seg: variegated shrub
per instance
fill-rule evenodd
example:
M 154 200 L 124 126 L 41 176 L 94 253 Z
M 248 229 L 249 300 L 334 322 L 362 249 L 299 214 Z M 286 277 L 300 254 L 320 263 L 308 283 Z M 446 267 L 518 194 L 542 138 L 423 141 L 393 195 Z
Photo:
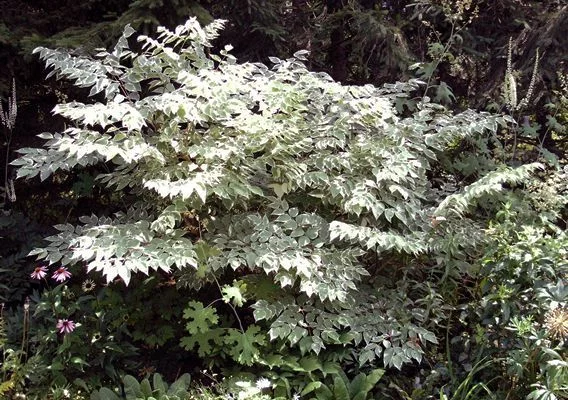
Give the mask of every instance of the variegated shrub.
M 43 149 L 20 149 L 18 177 L 46 179 L 56 172 L 104 163 L 110 168 L 97 179 L 111 191 L 129 194 L 122 210 L 111 217 L 93 215 L 81 217 L 80 224 L 58 224 L 58 235 L 47 238 L 48 244 L 32 252 L 39 258 L 61 266 L 87 265 L 89 271 L 100 271 L 110 282 L 120 277 L 127 285 L 136 273 L 174 272 L 180 282 L 200 289 L 206 282 L 217 282 L 236 304 L 254 308 L 254 317 L 271 341 L 298 347 L 302 353 L 319 353 L 337 344 L 362 365 L 381 357 L 385 365 L 400 368 L 404 362 L 421 359 L 426 345 L 438 343 L 433 329 L 447 317 L 448 306 L 433 289 L 442 280 L 469 273 L 468 254 L 482 238 L 482 225 L 468 213 L 477 200 L 500 192 L 503 182 L 522 181 L 537 165 L 495 169 L 467 186 L 454 179 L 448 163 L 437 161 L 460 141 L 490 135 L 507 122 L 501 117 L 469 110 L 454 115 L 441 106 L 413 96 L 420 81 L 399 82 L 382 87 L 341 85 L 324 73 L 309 72 L 303 63 L 304 51 L 287 60 L 272 58 L 270 66 L 257 63 L 238 63 L 227 47 L 217 54 L 211 44 L 224 23 L 218 21 L 203 28 L 193 19 L 171 31 L 161 27 L 156 39 L 139 35 L 140 53 L 128 47 L 134 30 L 128 26 L 114 49 L 91 58 L 44 48 L 35 49 L 56 77 L 73 80 L 76 86 L 90 88 L 91 103 L 72 102 L 58 105 L 53 112 L 68 119 L 70 127 L 60 133 L 44 133 L 39 136 L 47 141 Z M 246 363 L 266 360 L 257 349 L 248 349 Z M 224 281 L 231 268 L 237 281 Z M 433 168 L 440 183 L 431 180 Z

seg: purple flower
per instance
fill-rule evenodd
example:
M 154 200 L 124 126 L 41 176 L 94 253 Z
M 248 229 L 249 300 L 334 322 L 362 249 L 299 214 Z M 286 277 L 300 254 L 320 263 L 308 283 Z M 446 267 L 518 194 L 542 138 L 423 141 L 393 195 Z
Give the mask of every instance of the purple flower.
M 48 269 L 47 268 L 46 266 L 37 266 L 31 274 L 30 273 L 31 278 L 39 280 L 44 278 L 47 274 Z
M 62 282 L 71 277 L 72 274 L 68 271 L 66 267 L 61 267 L 56 270 L 52 276 L 52 278 L 59 282 Z
M 59 333 L 68 334 L 66 333 L 71 333 L 75 328 L 75 323 L 72 321 L 65 319 L 60 319 L 57 324 L 56 327 L 59 331 Z

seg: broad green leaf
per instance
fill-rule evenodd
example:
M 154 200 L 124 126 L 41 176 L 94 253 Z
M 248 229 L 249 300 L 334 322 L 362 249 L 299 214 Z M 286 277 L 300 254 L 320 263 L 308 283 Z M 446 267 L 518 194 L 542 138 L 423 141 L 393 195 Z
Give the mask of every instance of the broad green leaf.
M 217 325 L 218 321 L 218 317 L 215 309 L 211 307 L 204 308 L 202 303 L 194 301 L 190 301 L 185 309 L 182 317 L 190 321 L 186 324 L 186 328 L 190 334 L 206 333 Z
M 229 329 L 228 333 L 225 339 L 225 342 L 228 347 L 228 352 L 233 358 L 233 359 L 241 364 L 247 365 L 251 365 L 258 360 L 259 354 L 259 350 L 258 346 L 264 345 L 266 341 L 264 334 L 260 333 L 260 328 L 256 326 L 250 326 L 244 333 L 235 329 Z

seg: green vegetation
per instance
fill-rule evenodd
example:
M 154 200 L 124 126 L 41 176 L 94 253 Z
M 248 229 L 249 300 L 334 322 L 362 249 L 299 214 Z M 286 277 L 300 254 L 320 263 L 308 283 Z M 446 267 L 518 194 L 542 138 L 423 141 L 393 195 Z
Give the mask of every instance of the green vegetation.
M 16 83 L 1 108 L 3 182 L 0 221 L 0 296 L 3 302 L 0 318 L 0 398 L 65 399 L 353 399 L 515 399 L 548 400 L 568 398 L 568 286 L 566 119 L 568 112 L 568 74 L 560 69 L 550 76 L 550 58 L 559 57 L 556 47 L 527 39 L 522 69 L 515 69 L 517 39 L 499 36 L 504 56 L 497 84 L 468 76 L 467 68 L 484 64 L 489 53 L 478 18 L 509 2 L 483 3 L 422 0 L 402 7 L 401 2 L 326 2 L 324 14 L 311 15 L 325 4 L 294 0 L 286 10 L 271 2 L 248 1 L 248 9 L 236 8 L 229 23 L 211 18 L 232 5 L 171 1 L 176 12 L 164 13 L 153 1 L 117 2 L 114 16 L 67 35 L 38 38 L 35 53 L 60 85 L 53 117 L 65 123 L 22 146 Z M 308 39 L 331 46 L 328 53 L 292 50 L 281 40 L 302 21 Z M 226 25 L 229 35 L 252 19 L 256 21 L 242 35 L 264 40 L 255 53 L 237 39 L 235 53 L 222 34 Z M 549 37 L 560 38 L 555 26 L 566 18 L 567 6 L 550 4 Z M 99 49 L 52 49 L 48 43 L 69 46 L 103 32 Z M 411 39 L 423 36 L 421 30 L 429 31 L 422 58 L 416 59 Z M 177 24 L 182 12 L 198 15 L 176 26 L 152 28 L 163 19 Z M 115 26 L 126 26 L 107 50 Z M 324 40 L 319 19 L 330 22 Z M 376 68 L 384 68 L 380 80 L 370 78 Z M 405 80 L 393 79 L 403 69 Z M 286 12 L 301 18 L 292 23 Z

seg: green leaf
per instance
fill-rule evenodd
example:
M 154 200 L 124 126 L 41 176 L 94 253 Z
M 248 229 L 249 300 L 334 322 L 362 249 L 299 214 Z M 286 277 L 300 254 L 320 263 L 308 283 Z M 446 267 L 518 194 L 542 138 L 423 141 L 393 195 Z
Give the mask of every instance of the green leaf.
M 227 303 L 232 302 L 234 306 L 240 307 L 244 304 L 245 300 L 240 288 L 236 286 L 231 286 L 225 285 L 222 289 L 223 300 Z
M 83 358 L 75 356 L 70 359 L 70 362 L 74 364 L 78 364 L 86 366 L 90 366 L 90 364 L 83 359 Z
M 227 350 L 234 360 L 245 365 L 251 365 L 258 360 L 259 354 L 259 350 L 258 346 L 262 346 L 266 343 L 265 335 L 260 332 L 260 328 L 257 326 L 250 326 L 244 333 L 235 329 L 229 329 L 228 333 L 225 339 L 225 342 L 228 347 Z
M 335 376 L 333 380 L 333 391 L 334 399 L 337 400 L 350 400 L 349 391 L 342 377 L 338 376 Z
M 364 392 L 365 396 L 367 391 L 365 389 L 366 385 L 367 377 L 364 373 L 360 373 L 352 380 L 349 386 L 349 390 L 351 398 L 352 398 L 359 394 Z
M 304 371 L 309 373 L 318 370 L 322 370 L 322 366 L 319 359 L 316 357 L 304 357 L 299 360 L 299 363 Z
M 92 399 L 97 400 L 120 400 L 120 397 L 117 395 L 111 390 L 105 387 L 103 387 L 98 392 L 94 392 L 97 394 L 95 396 L 91 396 Z
M 191 377 L 189 373 L 184 373 L 171 385 L 167 392 L 168 396 L 176 396 L 180 397 L 187 394 L 187 391 L 190 385 L 191 381 Z
M 435 101 L 444 104 L 450 104 L 454 102 L 455 101 L 455 97 L 450 87 L 444 82 L 440 82 L 440 83 L 436 88 L 436 94 L 434 98 Z
M 330 388 L 329 388 L 325 385 L 322 384 L 316 391 L 316 398 L 319 400 L 335 400 L 336 398 Z
M 307 384 L 300 394 L 302 396 L 304 396 L 318 389 L 322 386 L 322 383 L 318 381 L 314 381 Z
M 156 396 L 160 397 L 161 395 L 165 395 L 167 391 L 167 386 L 164 382 L 161 375 L 158 373 L 154 373 L 153 376 L 153 383 L 152 381 L 154 391 L 155 391 Z
M 140 389 L 145 399 L 153 395 L 153 393 L 151 385 L 148 379 L 146 378 L 140 382 Z
M 183 318 L 190 320 L 186 325 L 187 331 L 191 334 L 203 333 L 207 332 L 218 324 L 218 317 L 215 309 L 211 307 L 204 308 L 202 302 L 191 301 L 185 309 L 184 308 Z
M 197 345 L 197 351 L 199 356 L 205 358 L 214 356 L 223 346 L 225 338 L 225 330 L 222 328 L 214 328 L 216 329 L 211 329 L 204 333 L 198 333 L 183 337 L 180 341 L 180 345 L 184 348 L 189 351 L 193 350 Z
M 385 369 L 373 369 L 367 376 L 365 389 L 367 392 L 373 389 L 381 379 L 385 373 Z
M 126 375 L 123 379 L 126 394 L 132 396 L 137 397 L 141 397 L 144 395 L 140 384 L 135 377 L 134 377 L 130 375 Z

